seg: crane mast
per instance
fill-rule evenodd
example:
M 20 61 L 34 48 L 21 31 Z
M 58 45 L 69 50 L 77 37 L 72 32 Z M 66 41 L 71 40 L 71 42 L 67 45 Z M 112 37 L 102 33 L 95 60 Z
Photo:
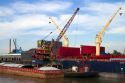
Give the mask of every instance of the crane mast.
M 59 41 L 65 33 L 69 27 L 73 20 L 80 8 L 77 8 L 75 12 L 74 12 L 72 16 L 64 27 L 57 38 L 56 41 Z
M 62 39 L 63 38 L 64 47 L 68 47 L 69 45 L 69 41 L 66 35 L 63 35 Z M 59 25 L 50 17 L 49 19 L 50 19 L 52 23 L 56 26 L 57 31 L 60 33 L 61 31 L 61 29 Z
M 112 21 L 121 9 L 120 7 L 113 15 L 110 19 L 106 24 L 100 31 L 96 36 L 96 56 L 99 56 L 100 54 L 100 48 L 102 40 L 103 37 L 106 30 Z

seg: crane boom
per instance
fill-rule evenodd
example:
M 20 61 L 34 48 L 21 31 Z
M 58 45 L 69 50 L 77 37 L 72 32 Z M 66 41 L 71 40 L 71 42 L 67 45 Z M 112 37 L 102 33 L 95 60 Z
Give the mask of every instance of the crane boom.
M 68 47 L 69 46 L 69 42 L 67 36 L 65 35 L 64 34 L 62 38 L 63 38 L 64 47 Z M 55 25 L 58 32 L 60 33 L 61 31 L 61 29 L 59 25 L 50 17 L 49 18 L 54 25 Z
M 103 37 L 106 30 L 112 21 L 121 9 L 120 7 L 113 15 L 110 19 L 106 24 L 100 31 L 96 36 L 96 56 L 99 56 L 100 54 L 100 48 L 102 40 Z
M 43 39 L 44 40 L 52 34 L 52 32 L 50 32 L 50 33 L 46 35 Z
M 77 8 L 75 12 L 74 12 L 72 16 L 64 27 L 57 38 L 56 41 L 59 41 L 65 33 L 69 27 L 73 20 L 80 8 Z

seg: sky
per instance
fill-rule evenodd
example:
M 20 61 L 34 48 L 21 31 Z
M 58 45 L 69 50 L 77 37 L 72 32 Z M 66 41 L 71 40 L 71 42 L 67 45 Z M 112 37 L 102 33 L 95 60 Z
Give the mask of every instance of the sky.
M 50 20 L 49 17 L 52 17 L 55 22 L 62 28 L 63 28 L 72 15 L 76 9 L 76 8 L 80 8 L 79 12 L 78 12 L 70 26 L 65 34 L 68 37 L 69 41 L 70 47 L 79 47 L 82 45 L 91 45 L 95 46 L 95 41 L 96 35 L 104 26 L 109 20 L 113 14 L 117 11 L 120 6 L 123 9 L 119 12 L 123 14 L 121 15 L 116 15 L 112 22 L 107 29 L 103 37 L 101 46 L 103 46 L 106 48 L 106 52 L 112 52 L 113 50 L 117 50 L 121 52 L 123 52 L 123 51 L 125 47 L 125 0 L 0 0 L 0 53 L 8 53 L 9 47 L 9 39 L 12 38 L 12 39 L 16 38 L 18 47 L 22 47 L 23 50 L 28 50 L 32 48 L 36 48 L 37 46 L 37 40 L 40 40 L 47 36 L 51 31 L 53 33 L 45 39 L 48 40 L 55 39 L 57 38 L 59 34 L 56 30 L 55 25 L 49 23 Z M 14 45 L 12 45 L 13 47 L 14 49 Z M 62 41 L 63 43 L 63 40 L 59 40 Z

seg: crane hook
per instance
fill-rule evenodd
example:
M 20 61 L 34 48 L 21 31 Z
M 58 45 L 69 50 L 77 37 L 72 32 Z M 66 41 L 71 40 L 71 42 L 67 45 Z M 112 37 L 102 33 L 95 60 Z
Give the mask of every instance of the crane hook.
M 124 13 L 119 13 L 119 15 L 122 15 Z

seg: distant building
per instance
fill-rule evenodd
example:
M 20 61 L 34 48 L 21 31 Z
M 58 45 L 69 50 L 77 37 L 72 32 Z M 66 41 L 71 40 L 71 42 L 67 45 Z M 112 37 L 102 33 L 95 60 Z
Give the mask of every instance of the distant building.
M 3 54 L 5 55 L 0 55 L 0 61 L 3 62 L 10 62 L 17 63 L 21 63 L 21 54 Z

